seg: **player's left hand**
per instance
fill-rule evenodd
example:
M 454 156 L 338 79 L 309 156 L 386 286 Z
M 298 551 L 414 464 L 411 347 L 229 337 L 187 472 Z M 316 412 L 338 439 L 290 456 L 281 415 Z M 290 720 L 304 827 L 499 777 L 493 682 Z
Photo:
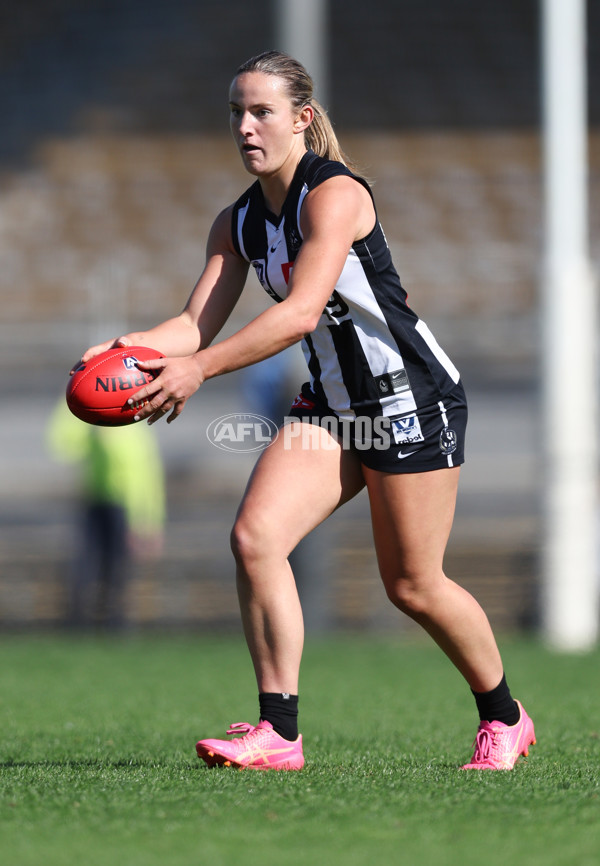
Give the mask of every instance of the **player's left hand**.
M 188 399 L 202 384 L 204 380 L 200 363 L 194 356 L 153 359 L 137 363 L 140 369 L 147 371 L 161 371 L 154 380 L 135 393 L 128 401 L 130 405 L 140 404 L 135 420 L 147 420 L 151 425 L 169 413 L 167 423 L 174 421 L 181 413 Z

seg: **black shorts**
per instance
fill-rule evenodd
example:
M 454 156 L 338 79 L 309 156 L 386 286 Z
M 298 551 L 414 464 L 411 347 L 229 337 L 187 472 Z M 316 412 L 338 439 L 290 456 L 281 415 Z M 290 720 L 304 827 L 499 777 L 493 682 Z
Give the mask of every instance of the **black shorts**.
M 370 417 L 359 416 L 351 421 L 342 420 L 325 402 L 319 400 L 307 382 L 303 386 L 301 392 L 295 400 L 286 419 L 296 419 L 325 428 L 341 442 L 343 447 L 354 451 L 364 465 L 374 470 L 397 474 L 417 473 L 461 465 L 464 461 L 465 440 L 468 412 L 464 390 L 460 381 L 446 396 L 437 403 L 403 415 Z

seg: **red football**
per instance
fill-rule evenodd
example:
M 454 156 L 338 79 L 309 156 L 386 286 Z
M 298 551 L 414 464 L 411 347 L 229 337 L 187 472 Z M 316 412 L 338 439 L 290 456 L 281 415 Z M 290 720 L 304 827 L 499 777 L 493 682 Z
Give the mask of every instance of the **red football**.
M 99 426 L 123 426 L 133 423 L 139 407 L 128 405 L 128 399 L 145 385 L 152 381 L 161 371 L 143 371 L 138 366 L 138 362 L 165 357 L 159 351 L 146 347 L 137 346 L 110 349 L 79 365 L 69 380 L 66 391 L 67 404 L 72 413 L 82 421 Z

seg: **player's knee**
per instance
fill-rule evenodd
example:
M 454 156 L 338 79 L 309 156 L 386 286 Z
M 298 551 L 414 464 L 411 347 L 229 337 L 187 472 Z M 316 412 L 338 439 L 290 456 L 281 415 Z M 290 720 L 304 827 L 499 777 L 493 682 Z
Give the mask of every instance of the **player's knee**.
M 427 615 L 430 606 L 431 598 L 431 594 L 424 586 L 422 581 L 413 579 L 407 576 L 386 583 L 386 591 L 388 599 L 402 612 L 412 618 L 418 619 L 420 616 Z
M 409 616 L 414 605 L 414 600 L 411 593 L 397 583 L 395 583 L 386 587 L 387 596 L 394 606 Z
M 231 549 L 237 564 L 246 568 L 261 558 L 270 547 L 268 536 L 260 521 L 255 518 L 248 518 L 241 514 L 236 520 L 232 529 L 230 539 Z
M 248 530 L 243 522 L 237 519 L 232 528 L 230 538 L 230 544 L 233 555 L 237 563 L 241 565 L 250 557 L 250 553 L 253 548 L 253 535 Z

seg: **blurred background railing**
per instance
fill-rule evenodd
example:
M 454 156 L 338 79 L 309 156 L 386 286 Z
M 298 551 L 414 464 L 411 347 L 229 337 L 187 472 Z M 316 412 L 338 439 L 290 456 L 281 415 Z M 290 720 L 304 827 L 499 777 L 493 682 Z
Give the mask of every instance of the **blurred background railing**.
M 273 4 L 264 0 L 169 0 L 24 0 L 0 11 L 0 399 L 0 623 L 4 628 L 60 624 L 64 617 L 68 576 L 77 539 L 78 470 L 53 461 L 46 443 L 48 421 L 64 390 L 69 366 L 89 342 L 153 323 L 180 310 L 202 267 L 206 235 L 214 215 L 249 184 L 228 135 L 227 89 L 237 64 L 275 42 Z M 540 432 L 538 424 L 539 282 L 541 220 L 539 9 L 537 0 L 372 1 L 329 0 L 327 102 L 342 144 L 373 179 L 379 214 L 413 307 L 427 320 L 461 368 L 472 406 L 469 453 L 447 564 L 449 574 L 475 592 L 498 629 L 532 629 L 538 621 Z M 205 438 L 209 421 L 231 411 L 253 411 L 244 373 L 207 383 L 175 425 L 154 427 L 164 464 L 168 507 L 164 549 L 153 557 L 134 559 L 125 599 L 126 621 L 134 626 L 239 627 L 228 531 L 253 460 L 249 455 L 219 453 Z M 309 627 L 406 628 L 386 602 L 377 575 L 365 497 L 360 497 L 328 522 L 297 555 Z M 600 253 L 600 55 L 591 49 L 600 41 L 600 6 L 588 3 L 590 205 L 592 252 L 597 263 Z M 268 302 L 251 279 L 228 330 L 247 320 Z M 290 402 L 303 380 L 298 355 L 291 354 Z

